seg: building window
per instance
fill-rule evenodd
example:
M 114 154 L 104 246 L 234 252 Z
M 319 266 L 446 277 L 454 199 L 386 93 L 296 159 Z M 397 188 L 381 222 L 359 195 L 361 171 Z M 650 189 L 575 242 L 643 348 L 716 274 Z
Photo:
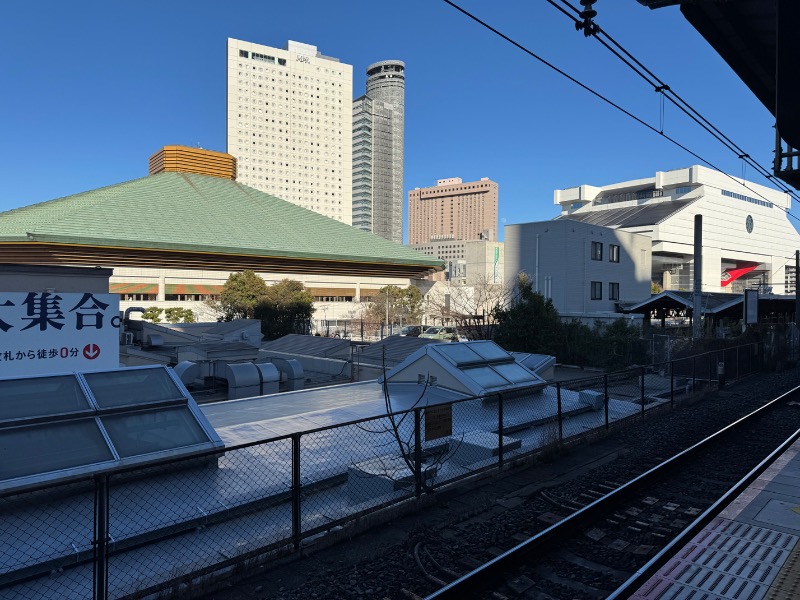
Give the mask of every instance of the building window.
M 591 300 L 602 300 L 602 282 L 598 281 L 591 281 Z
M 603 244 L 600 242 L 591 242 L 591 259 L 599 261 L 603 259 Z
M 608 296 L 609 300 L 619 301 L 619 283 L 609 282 L 609 294 Z
M 245 50 L 240 50 L 239 52 L 239 56 L 241 57 L 248 58 L 249 56 L 249 52 Z
M 214 301 L 219 300 L 219 296 L 206 294 L 165 294 L 165 301 L 174 301 L 187 302 L 192 301 L 197 302 Z
M 791 294 L 795 293 L 796 289 L 797 279 L 795 271 L 795 267 L 792 265 L 787 265 L 785 268 L 785 281 L 784 294 Z
M 611 262 L 620 263 L 620 245 L 609 244 L 609 261 Z
M 773 208 L 773 203 L 765 200 L 761 200 L 740 194 L 732 192 L 725 190 L 721 190 L 721 194 L 725 196 L 741 200 L 769 208 Z

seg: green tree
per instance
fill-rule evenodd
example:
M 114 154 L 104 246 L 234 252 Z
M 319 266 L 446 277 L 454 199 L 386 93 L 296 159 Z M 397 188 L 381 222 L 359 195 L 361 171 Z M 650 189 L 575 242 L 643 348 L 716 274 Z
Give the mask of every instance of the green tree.
M 497 308 L 493 315 L 497 324 L 495 330 L 495 341 L 506 350 L 557 355 L 561 344 L 562 326 L 559 314 L 553 304 L 551 299 L 547 299 L 540 293 L 533 291 L 531 282 L 522 274 L 517 283 L 517 296 L 510 306 Z
M 601 347 L 604 348 L 602 366 L 610 370 L 622 369 L 636 363 L 642 364 L 648 362 L 649 347 L 646 341 L 641 339 L 641 331 L 638 325 L 627 321 L 623 318 L 619 318 L 607 326 L 596 327 L 595 329 L 602 341 Z
M 419 289 L 412 285 L 405 288 L 391 285 L 381 288 L 370 304 L 365 315 L 366 320 L 377 323 L 386 323 L 386 303 L 388 297 L 389 307 L 389 323 L 419 323 L 422 317 L 423 309 L 423 296 Z
M 196 319 L 193 310 L 179 307 L 165 308 L 165 319 L 170 323 L 177 323 L 182 321 L 186 323 L 192 323 L 196 322 Z
M 261 329 L 266 339 L 274 339 L 290 333 L 307 333 L 310 329 L 310 322 L 314 309 L 313 305 L 314 299 L 301 282 L 285 279 L 270 286 L 266 284 L 262 278 L 252 271 L 247 270 L 231 274 L 223 287 L 219 301 L 206 303 L 220 315 L 220 320 L 229 321 L 235 319 L 257 319 L 261 321 Z
M 562 363 L 582 366 L 589 365 L 600 366 L 593 361 L 597 354 L 599 336 L 597 332 L 576 318 L 568 322 L 562 322 L 557 348 L 557 356 Z M 598 349 L 602 356 L 602 348 Z
M 314 298 L 301 282 L 285 279 L 266 288 L 265 293 L 254 310 L 255 318 L 261 319 L 261 328 L 265 339 L 275 339 L 291 333 L 308 333 L 310 329 L 310 323 L 314 310 Z
M 218 301 L 210 304 L 221 316 L 221 320 L 228 321 L 245 318 L 250 319 L 255 318 L 256 307 L 263 302 L 267 294 L 267 285 L 262 278 L 249 269 L 238 273 L 232 273 L 224 285 Z
M 161 322 L 160 316 L 163 311 L 163 309 L 155 306 L 151 306 L 146 309 L 142 316 L 142 319 L 153 323 L 157 323 Z

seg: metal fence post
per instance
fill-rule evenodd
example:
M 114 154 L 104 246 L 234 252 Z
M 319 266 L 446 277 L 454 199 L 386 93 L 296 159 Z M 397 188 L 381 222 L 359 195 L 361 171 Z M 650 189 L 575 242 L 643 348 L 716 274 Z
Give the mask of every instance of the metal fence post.
M 738 382 L 739 376 L 739 372 L 740 352 L 740 346 L 736 346 L 736 379 Z
M 423 477 L 421 433 L 421 409 L 417 407 L 414 411 L 414 466 L 415 470 L 414 474 L 415 482 L 415 495 L 418 500 L 421 497 L 423 484 Z
M 563 442 L 563 415 L 562 406 L 561 387 L 561 383 L 557 382 L 557 415 L 559 435 L 559 442 Z
M 696 355 L 692 355 L 692 395 L 695 396 L 696 390 Z
M 711 384 L 714 379 L 715 367 L 715 363 L 713 355 L 713 352 L 709 352 L 705 354 L 708 358 L 708 364 L 709 372 L 708 370 L 709 380 L 709 389 L 711 389 Z
M 94 542 L 94 566 L 93 596 L 94 600 L 106 600 L 108 596 L 108 545 L 109 523 L 109 509 L 108 502 L 109 496 L 107 475 L 99 475 L 94 478 L 95 487 Z
M 498 468 L 502 469 L 504 465 L 504 414 L 503 395 L 501 392 L 498 396 Z
M 675 403 L 674 390 L 674 361 L 670 361 L 670 395 L 671 407 L 675 408 L 674 407 Z
M 300 546 L 302 530 L 301 523 L 301 477 L 300 460 L 301 434 L 295 432 L 292 436 L 292 493 L 291 497 L 292 509 L 292 537 L 295 550 L 299 550 Z
M 604 399 L 605 421 L 605 426 L 607 430 L 609 427 L 609 404 L 608 381 L 608 376 L 606 373 L 604 376 Z
M 645 414 L 645 367 L 640 367 L 641 377 L 640 391 L 641 407 L 641 412 L 643 418 Z

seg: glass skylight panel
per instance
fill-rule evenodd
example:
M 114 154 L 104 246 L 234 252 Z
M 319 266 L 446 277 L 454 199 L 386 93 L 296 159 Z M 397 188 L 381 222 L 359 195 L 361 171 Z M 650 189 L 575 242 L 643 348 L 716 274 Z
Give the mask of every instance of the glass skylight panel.
M 452 343 L 439 345 L 436 349 L 452 361 L 458 366 L 471 363 L 484 362 L 481 356 L 472 351 L 468 344 L 461 344 Z
M 462 370 L 464 374 L 471 378 L 485 389 L 500 387 L 509 385 L 509 381 L 498 374 L 495 370 L 488 366 L 481 366 Z
M 122 466 L 122 458 L 128 464 L 143 464 L 171 456 L 181 456 L 224 446 L 207 423 L 189 394 L 165 367 L 145 367 L 110 371 L 43 377 L 0 380 L 0 490 L 7 490 L 89 474 Z
M 52 423 L 24 426 L 5 429 L 0 429 L 0 483 L 10 479 L 41 475 L 67 469 L 111 461 L 115 459 L 94 417 Z
M 469 344 L 469 347 L 483 358 L 489 362 L 504 361 L 510 361 L 514 359 L 508 352 L 493 342 L 487 341 L 485 342 L 476 342 Z
M 47 416 L 73 413 L 83 411 L 89 411 L 93 409 L 80 386 L 77 379 L 72 375 L 0 380 L 0 421 L 15 419 Z
M 152 369 L 133 369 L 105 372 L 87 373 L 83 374 L 100 409 L 141 404 L 149 404 L 181 399 L 184 395 L 169 376 L 165 370 L 160 368 Z
M 169 450 L 179 449 L 211 441 L 188 408 L 176 407 L 114 414 L 101 417 L 102 422 L 114 446 L 122 459 Z
M 504 377 L 513 383 L 529 383 L 533 384 L 538 383 L 542 383 L 540 379 L 515 362 L 509 363 L 495 364 L 491 366 Z

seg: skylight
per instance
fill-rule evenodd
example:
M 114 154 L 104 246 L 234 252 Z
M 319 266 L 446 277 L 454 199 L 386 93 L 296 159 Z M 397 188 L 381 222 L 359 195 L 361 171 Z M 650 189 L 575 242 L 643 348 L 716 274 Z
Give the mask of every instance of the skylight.
M 433 344 L 425 346 L 410 356 L 387 375 L 390 382 L 395 381 L 400 382 L 412 379 L 426 379 L 428 375 L 436 376 L 441 385 L 460 392 L 475 395 L 481 395 L 488 392 L 519 390 L 528 390 L 545 387 L 546 383 L 540 377 L 523 365 L 515 361 L 515 357 L 492 341 L 484 340 L 468 342 Z
M 67 374 L 0 380 L 0 492 L 109 470 L 127 465 L 151 462 L 159 459 L 202 452 L 223 445 L 189 394 L 170 370 L 163 367 L 140 367 L 112 371 Z

